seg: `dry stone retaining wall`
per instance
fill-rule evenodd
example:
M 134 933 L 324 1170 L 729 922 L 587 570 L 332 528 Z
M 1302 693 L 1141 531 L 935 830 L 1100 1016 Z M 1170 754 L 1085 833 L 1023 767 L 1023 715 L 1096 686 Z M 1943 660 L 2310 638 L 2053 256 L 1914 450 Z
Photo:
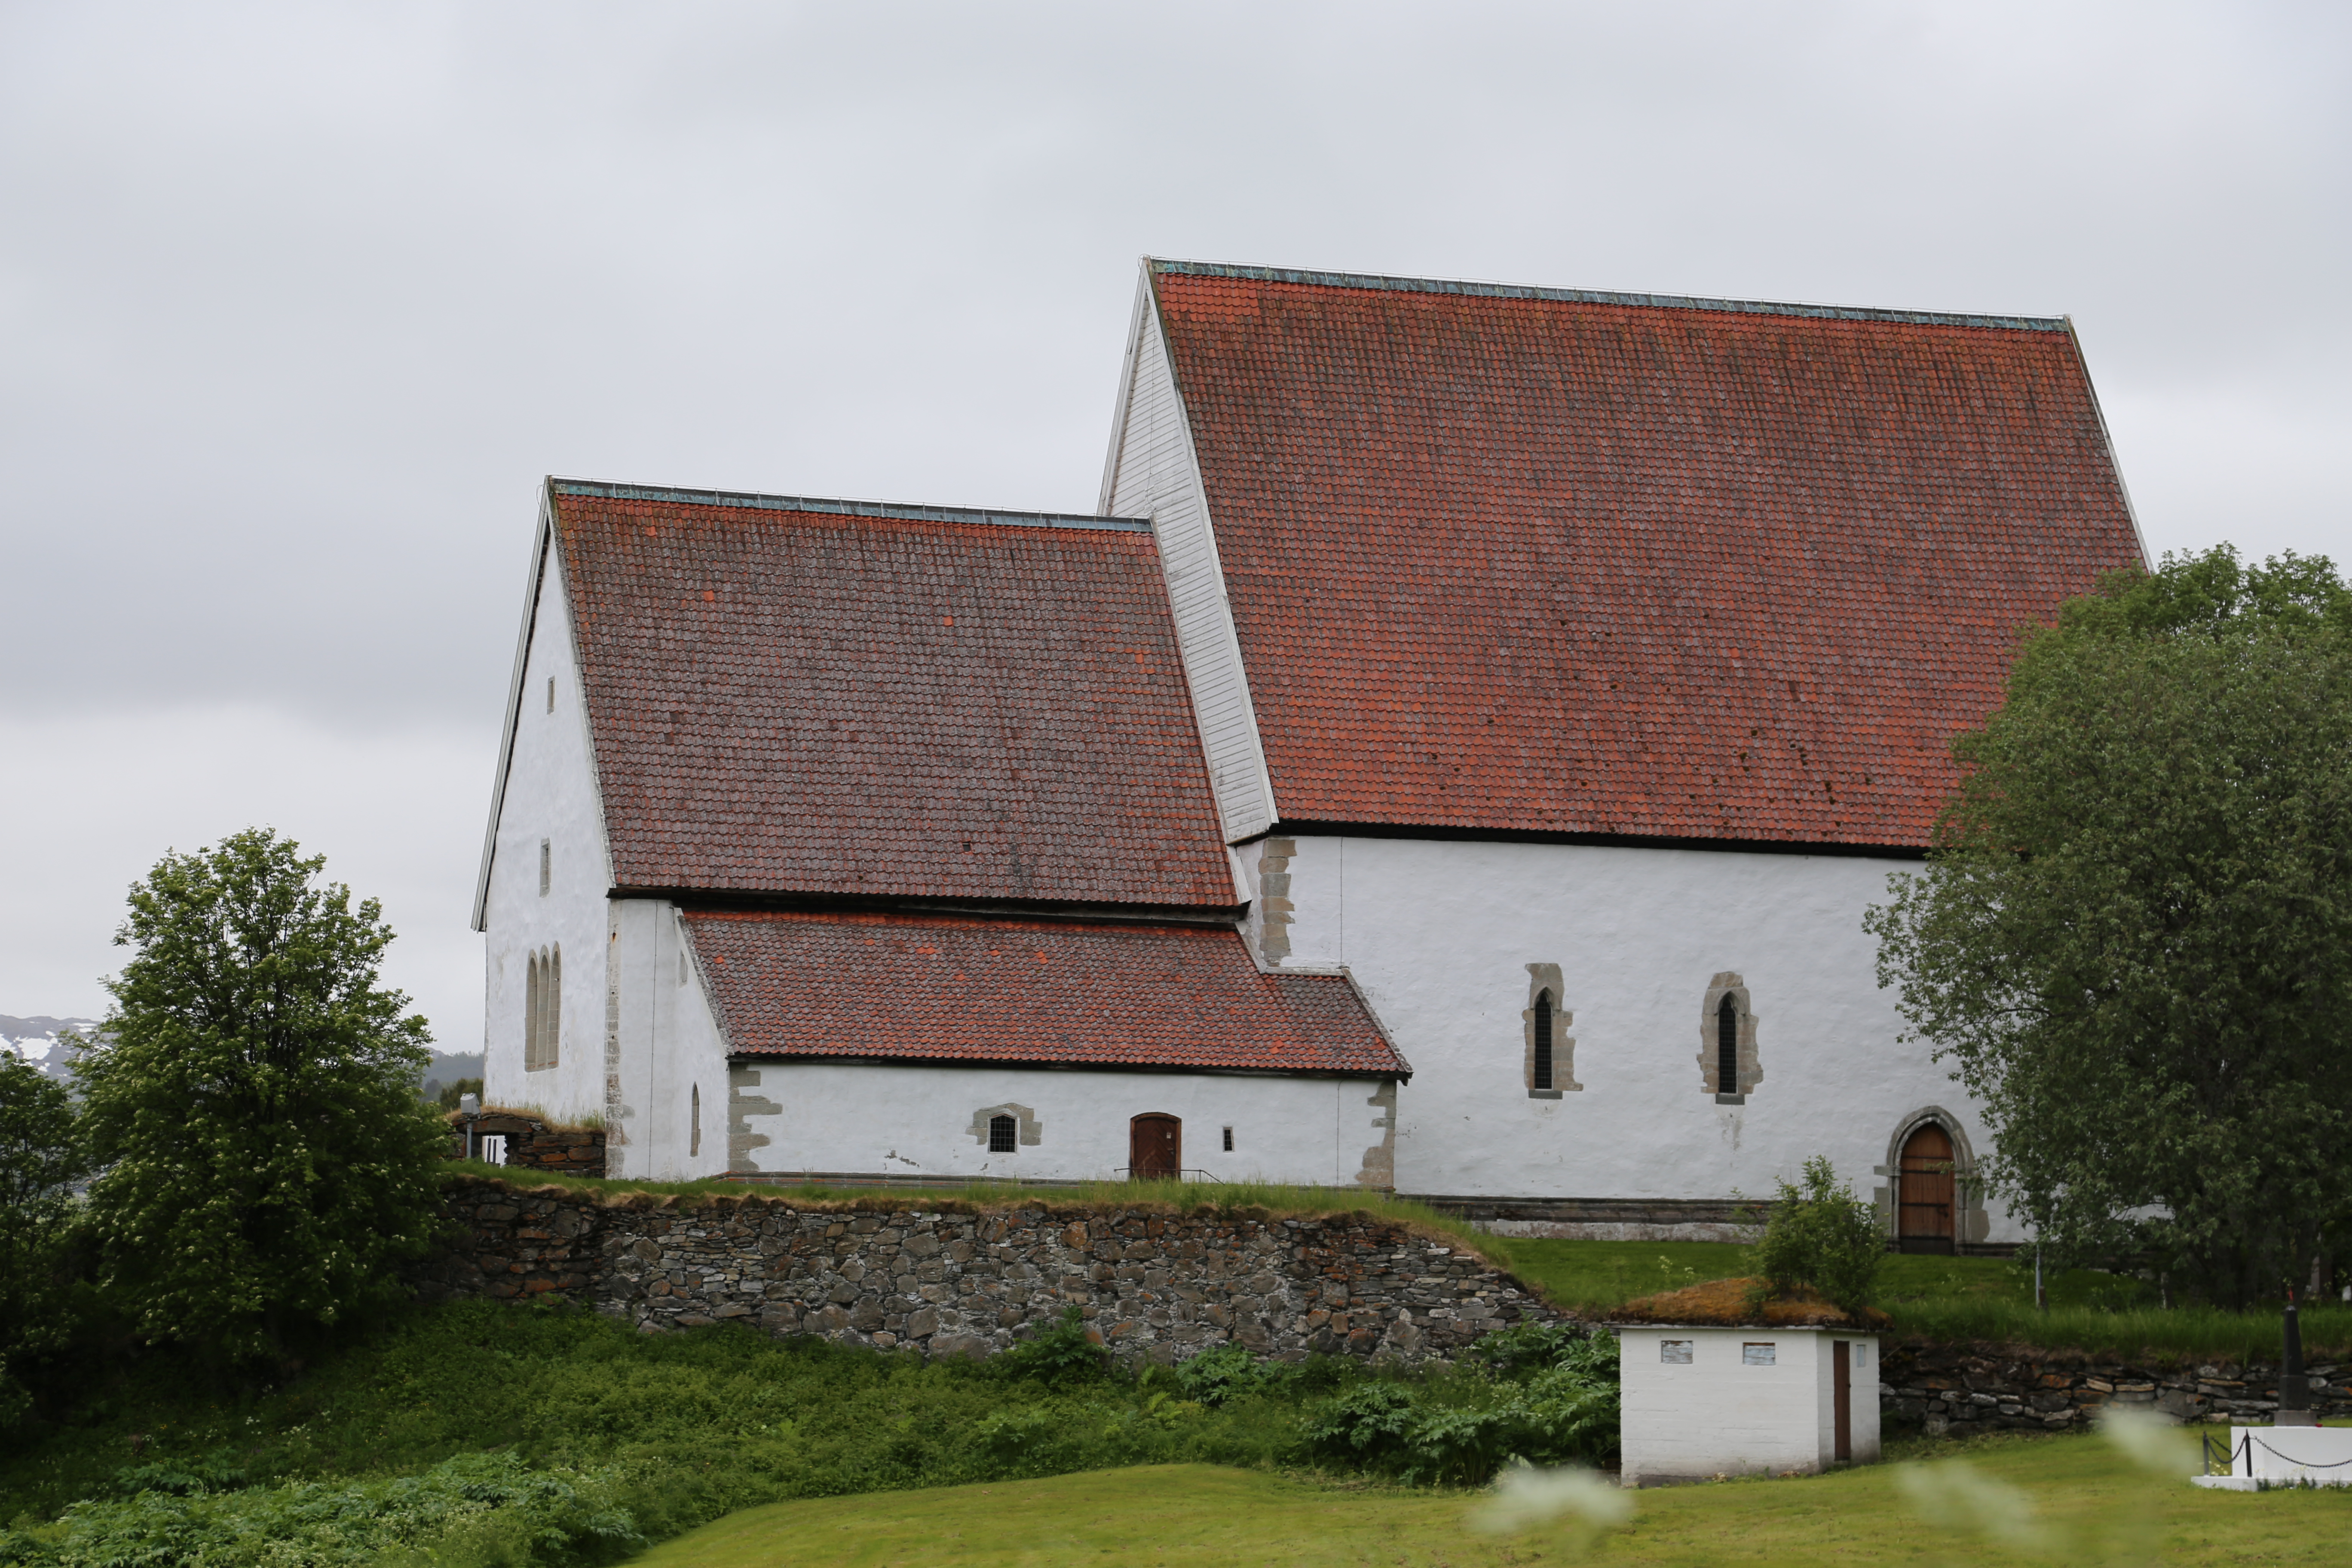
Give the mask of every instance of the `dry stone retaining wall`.
M 2160 1370 L 2066 1352 L 1986 1346 L 1957 1346 L 1914 1341 L 1890 1345 L 1882 1363 L 1882 1414 L 1890 1424 L 1961 1434 L 1998 1427 L 2062 1429 L 2084 1423 L 2105 1404 L 2137 1405 L 2183 1422 L 2263 1424 L 2277 1407 L 2277 1367 L 2219 1363 Z M 2352 1415 L 2352 1390 L 2337 1381 L 2338 1367 L 2325 1364 L 2310 1368 L 2313 1411 L 2328 1415 Z
M 777 1334 L 814 1333 L 840 1342 L 975 1356 L 1008 1346 L 1022 1329 L 1052 1321 L 1072 1304 L 1114 1352 L 1167 1363 L 1228 1342 L 1289 1360 L 1318 1352 L 1416 1361 L 1450 1355 L 1486 1331 L 1525 1320 L 1566 1318 L 1476 1256 L 1360 1214 L 1297 1219 L 1039 1205 L 986 1213 L 801 1209 L 786 1199 L 721 1198 L 682 1208 L 643 1196 L 610 1204 L 553 1189 L 520 1190 L 497 1182 L 461 1178 L 444 1189 L 456 1238 L 426 1282 L 433 1293 L 520 1297 L 555 1292 L 654 1331 L 737 1321 Z

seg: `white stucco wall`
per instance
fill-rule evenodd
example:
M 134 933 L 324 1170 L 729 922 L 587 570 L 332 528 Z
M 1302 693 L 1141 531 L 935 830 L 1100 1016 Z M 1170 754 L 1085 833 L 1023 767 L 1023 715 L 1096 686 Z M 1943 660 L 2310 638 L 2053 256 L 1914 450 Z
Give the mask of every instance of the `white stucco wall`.
M 675 905 L 666 900 L 629 900 L 612 901 L 614 993 L 610 1002 L 614 1028 L 614 1075 L 616 1087 L 608 1103 L 607 1173 L 655 1180 L 690 1180 L 722 1174 L 729 1169 L 728 1117 L 729 1075 L 724 1043 Z
M 1880 1457 L 1878 1345 L 1876 1339 L 1830 1331 L 1779 1328 L 1644 1327 L 1621 1330 L 1622 1475 L 1629 1483 L 1643 1484 L 1752 1473 L 1813 1472 L 1835 1459 L 1834 1343 L 1849 1344 L 1850 1451 L 1853 1463 L 1873 1462 Z M 1690 1364 L 1664 1363 L 1661 1347 L 1667 1340 L 1691 1342 Z M 1743 1348 L 1751 1342 L 1773 1345 L 1774 1365 L 1747 1365 Z
M 604 1051 L 609 866 L 571 627 L 551 555 L 526 647 L 517 714 L 486 886 L 485 1102 L 534 1108 L 567 1121 L 604 1110 Z M 560 943 L 562 952 L 561 1026 L 557 1064 L 548 1070 L 524 1071 L 525 994 L 528 954 Z M 539 892 L 541 840 L 550 851 L 549 892 Z M 555 684 L 552 711 L 547 701 L 550 679 Z
M 1387 1086 L 1377 1080 L 797 1062 L 747 1058 L 733 1065 L 740 1102 L 776 1106 L 745 1114 L 744 1128 L 769 1140 L 748 1152 L 742 1168 L 766 1173 L 824 1172 L 1050 1180 L 1114 1180 L 1129 1161 L 1129 1120 L 1147 1111 L 1176 1115 L 1182 1121 L 1182 1165 L 1227 1180 L 1252 1178 L 1298 1184 L 1353 1185 L 1369 1150 L 1385 1138 L 1385 1106 L 1370 1103 Z M 1024 1106 L 1037 1123 L 1038 1142 L 994 1154 L 971 1131 L 975 1112 L 1009 1105 Z M 1234 1128 L 1235 1149 L 1223 1151 L 1222 1129 Z
M 1400 1100 L 1397 1189 L 1430 1194 L 1696 1199 L 1768 1195 L 1810 1155 L 1824 1154 L 1865 1199 L 1889 1184 L 1883 1171 L 1895 1130 L 1927 1106 L 1948 1111 L 1977 1151 L 1990 1148 L 1975 1107 L 1922 1047 L 1903 1045 L 1892 994 L 1875 985 L 1875 946 L 1860 920 L 1904 862 L 1845 857 L 1331 837 L 1297 838 L 1287 868 L 1289 968 L 1346 966 L 1415 1070 Z M 1739 974 L 1751 999 L 1761 1078 L 1739 1106 L 1719 1104 L 1700 1064 L 1710 982 L 1724 971 Z M 1559 966 L 1559 1072 L 1583 1087 L 1544 1100 L 1528 1095 L 1523 1015 L 1530 1004 L 1530 963 Z M 1980 1241 L 2022 1238 L 2003 1210 L 1990 1207 Z M 1283 839 L 1244 848 L 1245 865 Z

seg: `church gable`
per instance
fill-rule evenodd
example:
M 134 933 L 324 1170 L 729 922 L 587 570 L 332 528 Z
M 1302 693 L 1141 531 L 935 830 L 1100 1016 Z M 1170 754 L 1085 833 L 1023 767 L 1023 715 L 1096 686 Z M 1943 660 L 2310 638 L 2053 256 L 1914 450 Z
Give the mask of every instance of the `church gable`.
M 1148 283 L 1186 416 L 1280 821 L 1911 847 L 1923 845 L 1954 777 L 1947 743 L 1994 706 L 2019 631 L 2142 555 L 2084 366 L 2064 321 L 1814 310 L 1151 262 Z
M 1215 818 L 1149 527 L 1118 521 L 671 491 L 557 480 L 551 487 L 617 887 L 625 891 L 805 893 L 884 898 L 1230 909 L 1237 896 Z

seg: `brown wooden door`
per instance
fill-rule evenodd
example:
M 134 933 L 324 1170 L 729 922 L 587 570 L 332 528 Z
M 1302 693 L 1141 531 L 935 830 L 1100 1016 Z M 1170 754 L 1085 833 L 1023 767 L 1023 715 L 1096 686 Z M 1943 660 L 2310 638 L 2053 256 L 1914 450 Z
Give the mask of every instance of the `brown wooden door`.
M 1847 1342 L 1833 1342 L 1834 1460 L 1850 1461 L 1852 1458 L 1851 1384 L 1851 1344 Z
M 1166 1113 L 1145 1113 L 1132 1118 L 1130 1124 L 1130 1180 L 1173 1179 L 1181 1172 L 1181 1120 Z
M 1954 1146 L 1947 1131 L 1933 1122 L 1919 1127 L 1905 1143 L 1899 1162 L 1898 1245 L 1903 1252 L 1951 1254 L 1954 1250 Z

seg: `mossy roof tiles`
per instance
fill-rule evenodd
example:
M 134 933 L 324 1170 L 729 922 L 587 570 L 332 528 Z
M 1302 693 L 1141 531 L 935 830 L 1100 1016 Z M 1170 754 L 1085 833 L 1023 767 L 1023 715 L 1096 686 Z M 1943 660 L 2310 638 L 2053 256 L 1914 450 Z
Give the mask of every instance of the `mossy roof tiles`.
M 1956 777 L 1948 743 L 1995 707 L 2020 633 L 2141 553 L 2085 368 L 2064 321 L 1682 301 L 1155 262 L 1152 283 L 1199 459 L 1278 813 L 1285 821 L 1919 847 Z
M 1410 1074 L 1346 976 L 1261 973 L 1233 927 L 1088 923 L 796 911 L 689 911 L 684 919 L 735 1055 L 815 1058 L 873 1058 L 1391 1077 Z
M 1224 908 L 1237 898 L 1216 823 L 1151 535 L 1130 525 L 1086 527 L 1084 520 L 971 521 L 953 515 L 785 509 L 761 498 L 692 500 L 557 481 L 552 487 L 557 541 L 579 652 L 616 882 L 623 888 Z

